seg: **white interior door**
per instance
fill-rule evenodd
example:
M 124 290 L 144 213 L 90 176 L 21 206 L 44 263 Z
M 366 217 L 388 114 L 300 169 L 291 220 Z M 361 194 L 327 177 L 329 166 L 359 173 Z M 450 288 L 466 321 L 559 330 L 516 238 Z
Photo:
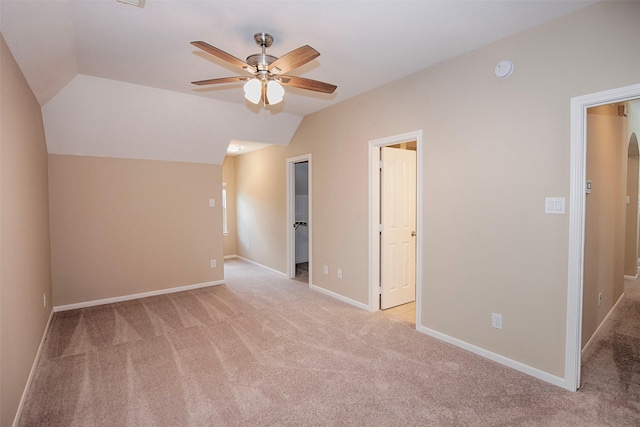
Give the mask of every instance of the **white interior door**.
M 415 243 L 416 227 L 416 155 L 415 151 L 386 147 L 382 147 L 381 224 L 381 297 L 380 308 L 384 309 L 415 301 L 416 287 L 416 247 Z

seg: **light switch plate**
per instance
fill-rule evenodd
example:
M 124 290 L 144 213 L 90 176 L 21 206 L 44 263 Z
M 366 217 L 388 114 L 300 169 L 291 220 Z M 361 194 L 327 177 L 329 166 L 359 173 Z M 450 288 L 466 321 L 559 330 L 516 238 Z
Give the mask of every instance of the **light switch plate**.
M 565 214 L 565 197 L 546 197 L 545 200 L 545 214 Z

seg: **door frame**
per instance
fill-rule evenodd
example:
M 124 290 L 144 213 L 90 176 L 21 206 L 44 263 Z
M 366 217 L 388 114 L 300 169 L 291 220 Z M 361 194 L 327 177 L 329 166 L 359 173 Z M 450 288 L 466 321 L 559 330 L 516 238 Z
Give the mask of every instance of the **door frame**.
M 311 289 L 312 283 L 312 211 L 312 156 L 310 152 L 302 155 L 286 159 L 286 208 L 287 252 L 287 275 L 290 279 L 295 278 L 296 269 L 295 256 L 295 233 L 293 228 L 293 224 L 295 220 L 295 163 L 308 162 L 308 221 L 307 219 L 308 229 L 309 259 L 309 286 Z
M 585 219 L 586 199 L 585 187 L 586 183 L 587 109 L 593 107 L 605 104 L 620 102 L 640 98 L 640 84 L 624 87 L 571 98 L 570 163 L 569 235 L 566 341 L 564 389 L 575 391 L 580 387 L 581 362 L 581 349 L 584 261 Z
M 416 140 L 416 229 L 417 233 L 416 242 L 416 330 L 421 326 L 422 270 L 422 252 L 423 242 L 422 213 L 422 182 L 423 172 L 422 149 L 423 143 L 421 130 L 406 133 L 369 141 L 369 299 L 368 303 L 369 311 L 374 312 L 380 310 L 379 288 L 380 284 L 380 231 L 379 227 L 380 221 L 380 148 L 387 146 Z

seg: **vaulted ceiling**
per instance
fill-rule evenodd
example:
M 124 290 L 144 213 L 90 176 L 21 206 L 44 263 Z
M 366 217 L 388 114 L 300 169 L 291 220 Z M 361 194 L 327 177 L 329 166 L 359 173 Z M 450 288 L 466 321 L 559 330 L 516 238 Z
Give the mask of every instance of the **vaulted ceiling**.
M 596 1 L 340 1 L 173 1 L 147 0 L 143 8 L 108 0 L 78 1 L 0 0 L 0 29 L 42 108 L 49 152 L 58 153 L 221 163 L 227 145 L 233 139 L 249 143 L 287 144 L 304 116 L 456 56 L 591 5 Z M 199 88 L 190 81 L 238 75 L 238 70 L 190 45 L 191 41 L 202 40 L 242 59 L 260 50 L 252 39 L 255 32 L 269 32 L 276 40 L 267 52 L 277 57 L 307 43 L 322 54 L 290 74 L 336 84 L 339 88 L 332 96 L 288 87 L 283 102 L 265 109 L 244 100 L 241 82 Z

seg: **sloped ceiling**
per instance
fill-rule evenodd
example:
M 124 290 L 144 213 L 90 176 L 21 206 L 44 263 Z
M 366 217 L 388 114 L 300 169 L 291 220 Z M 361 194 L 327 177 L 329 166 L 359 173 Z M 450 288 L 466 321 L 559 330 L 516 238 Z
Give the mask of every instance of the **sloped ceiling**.
M 49 152 L 221 163 L 230 139 L 273 144 L 288 144 L 301 117 L 479 47 L 584 8 L 596 1 L 235 1 L 146 0 L 144 9 L 109 0 L 78 1 L 0 0 L 0 29 L 43 109 Z M 238 75 L 236 69 L 190 45 L 192 40 L 203 40 L 241 59 L 260 50 L 253 41 L 254 32 L 270 32 L 276 40 L 267 52 L 278 57 L 306 43 L 322 53 L 320 57 L 290 73 L 335 84 L 339 87 L 333 96 L 286 87 L 285 102 L 263 109 L 245 101 L 240 83 L 197 88 L 190 81 Z M 92 123 L 100 128 L 88 129 Z
M 227 146 L 232 139 L 250 140 L 259 134 L 261 143 L 280 144 L 288 142 L 300 123 L 302 117 L 289 114 L 279 115 L 275 121 L 265 110 L 254 113 L 237 103 L 220 102 L 181 93 L 82 75 L 78 75 L 56 96 L 42 108 L 48 149 L 51 154 L 68 154 L 211 163 L 218 164 L 224 159 Z M 243 121 L 243 126 L 231 127 L 223 124 Z

